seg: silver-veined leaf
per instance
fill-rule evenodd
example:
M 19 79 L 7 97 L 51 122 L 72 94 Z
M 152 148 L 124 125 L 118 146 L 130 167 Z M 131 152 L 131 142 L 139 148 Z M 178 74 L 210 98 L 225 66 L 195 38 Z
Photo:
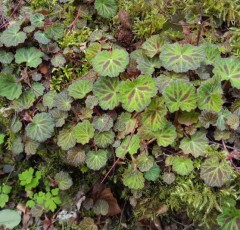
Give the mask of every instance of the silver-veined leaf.
M 98 170 L 102 168 L 102 167 L 106 165 L 107 159 L 107 152 L 103 150 L 100 150 L 96 151 L 92 151 L 88 152 L 86 159 L 86 161 L 87 167 L 93 170 Z
M 78 143 L 85 144 L 89 142 L 92 137 L 93 139 L 94 134 L 94 130 L 93 125 L 87 120 L 82 121 L 84 122 L 79 123 L 74 127 L 74 131 L 73 135 L 76 139 Z
M 116 15 L 118 7 L 117 4 L 118 3 L 114 0 L 96 0 L 95 3 L 95 9 L 97 10 L 98 14 L 105 18 L 110 18 Z
M 175 172 L 180 175 L 183 176 L 189 175 L 193 170 L 194 168 L 193 163 L 191 159 L 178 156 L 177 156 L 175 157 L 174 158 L 172 163 L 172 167 Z
M 92 81 L 86 80 L 83 79 L 76 82 L 73 82 L 68 88 L 69 95 L 76 99 L 81 99 L 85 97 L 88 93 L 92 91 L 93 87 L 93 85 Z

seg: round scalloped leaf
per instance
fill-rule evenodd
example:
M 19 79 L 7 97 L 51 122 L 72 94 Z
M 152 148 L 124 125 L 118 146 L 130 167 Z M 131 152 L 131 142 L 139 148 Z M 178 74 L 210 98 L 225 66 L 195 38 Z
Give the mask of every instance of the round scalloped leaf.
M 36 154 L 38 148 L 40 144 L 37 142 L 33 140 L 29 139 L 28 138 L 25 144 L 25 151 L 27 155 L 32 155 Z
M 65 124 L 65 120 L 68 116 L 68 113 L 64 111 L 59 110 L 56 108 L 54 109 L 49 111 L 50 115 L 51 114 L 55 121 L 55 126 L 57 127 L 61 127 Z
M 41 56 L 42 58 L 44 54 L 36 48 L 34 47 L 30 47 L 28 48 L 23 48 L 17 49 L 15 56 L 15 60 L 17 64 L 25 63 L 26 61 L 26 65 L 30 67 L 36 68 L 38 65 L 42 63 L 42 61 Z
M 182 176 L 184 176 L 188 175 L 192 172 L 194 168 L 193 163 L 191 159 L 178 156 L 177 156 L 175 157 L 174 158 L 172 163 L 172 167 L 173 171 L 174 171 L 178 174 Z
M 12 141 L 12 146 L 11 150 L 13 154 L 17 155 L 23 152 L 24 148 L 24 146 L 22 142 L 22 140 L 20 136 L 19 136 Z
M 217 116 L 218 116 L 215 126 L 220 130 L 222 131 L 227 129 L 227 127 L 226 120 L 229 115 L 231 115 L 231 112 L 226 109 L 222 109 L 222 110 L 218 112 Z
M 39 27 L 43 27 L 44 25 L 44 15 L 39 13 L 35 13 L 37 14 L 31 14 L 30 17 L 30 21 L 33 26 Z
M 222 213 L 217 216 L 217 221 L 221 228 L 221 230 L 239 230 L 240 228 L 240 210 L 235 208 L 236 207 L 224 207 Z
M 103 150 L 100 150 L 96 151 L 92 151 L 88 152 L 86 159 L 86 161 L 87 167 L 93 170 L 98 170 L 102 168 L 102 167 L 106 165 L 107 159 L 107 152 Z
M 3 50 L 0 50 L 0 63 L 5 64 L 9 64 L 13 61 L 14 57 L 14 56 L 11 52 L 7 52 Z
M 44 85 L 38 82 L 34 82 L 32 85 L 31 89 L 35 95 L 36 99 L 37 98 L 43 95 L 45 90 L 45 87 L 43 86 Z
M 143 43 L 142 48 L 144 50 L 144 54 L 151 58 L 155 56 L 157 54 L 159 54 L 164 43 L 164 39 L 162 38 L 158 35 L 154 35 L 149 38 Z
M 178 117 L 177 116 L 177 121 L 181 124 L 188 126 L 190 126 L 198 122 L 198 119 L 200 114 L 198 112 L 192 111 L 188 112 L 184 111 L 185 112 L 180 113 Z
M 145 56 L 144 56 L 137 58 L 137 67 L 141 72 L 142 74 L 151 75 L 155 70 L 155 68 L 160 68 L 161 64 L 160 63 L 159 58 L 155 57 L 156 58 L 149 58 Z
M 21 43 L 23 43 L 26 39 L 27 37 L 25 33 L 23 32 L 19 32 L 21 26 L 16 23 L 10 26 L 4 31 L 2 33 L 0 37 L 0 42 L 4 44 L 6 47 L 10 47 L 14 46 L 14 47 Z
M 164 172 L 164 173 L 162 177 L 163 181 L 169 185 L 173 183 L 175 181 L 176 177 L 174 173 L 170 173 Z
M 95 134 L 94 139 L 94 141 L 95 145 L 96 145 L 101 148 L 105 148 L 114 143 L 115 134 L 114 133 L 111 129 L 110 131 L 106 131 Z
M 160 167 L 156 164 L 154 164 L 150 169 L 150 170 L 144 173 L 144 176 L 146 180 L 151 181 L 156 181 L 160 176 Z
M 69 96 L 68 92 L 62 92 L 58 94 L 54 97 L 54 104 L 58 109 L 63 111 L 67 111 L 71 110 L 71 103 L 73 102 L 73 98 Z
M 208 110 L 216 112 L 218 112 L 221 110 L 223 102 L 222 96 L 223 92 L 220 81 L 218 78 L 212 78 L 202 82 L 202 83 L 200 87 L 199 87 L 197 91 L 198 101 L 198 107 L 202 110 Z
M 69 174 L 69 173 L 62 171 L 60 171 L 60 172 L 56 174 L 54 178 L 57 183 L 60 190 L 65 190 L 69 189 L 72 185 L 73 183 L 72 179 Z
M 6 228 L 12 229 L 19 225 L 21 221 L 21 215 L 17 211 L 9 209 L 4 209 L 0 211 L 0 226 L 4 226 Z
M 64 36 L 64 25 L 60 24 L 54 24 L 52 25 L 51 25 L 48 27 L 47 28 L 45 31 L 46 36 L 50 39 L 56 40 L 56 41 L 60 39 Z
M 30 138 L 34 140 L 39 142 L 43 142 L 45 141 L 52 136 L 54 130 L 54 126 L 55 126 L 54 120 L 50 114 L 44 112 L 42 113 L 36 114 L 33 118 L 31 123 L 27 125 L 26 130 L 26 135 Z
M 218 77 L 222 80 L 230 80 L 232 86 L 238 89 L 240 89 L 240 61 L 239 59 L 230 57 L 231 58 L 222 58 L 220 59 L 215 63 L 213 71 L 214 75 Z
M 229 114 L 231 115 L 227 116 L 226 120 L 226 124 L 231 128 L 229 129 L 237 130 L 239 126 L 240 120 L 238 115 L 234 114 Z
M 128 153 L 132 155 L 136 153 L 140 147 L 140 139 L 138 135 L 136 134 L 132 135 L 134 136 L 129 136 L 125 137 L 125 138 L 122 142 L 120 146 L 118 147 L 117 148 L 115 152 L 116 152 L 116 156 L 119 158 L 124 159 L 125 155 Z
M 175 127 L 169 122 L 167 122 L 165 127 L 162 129 L 154 132 L 154 136 L 157 138 L 157 142 L 159 146 L 167 147 L 167 146 L 172 144 L 175 140 L 177 136 L 177 133 Z
M 22 86 L 20 82 L 12 75 L 8 73 L 5 74 L 1 73 L 0 76 L 0 96 L 6 97 L 9 100 L 13 100 L 19 98 L 22 92 Z
M 13 109 L 14 107 L 15 111 L 20 112 L 26 109 L 29 109 L 33 104 L 36 98 L 35 99 L 35 95 L 33 91 L 34 90 L 28 89 L 24 91 L 19 98 L 13 101 Z
M 79 227 L 78 225 L 79 230 L 98 230 L 98 226 L 95 224 L 93 219 L 89 217 L 84 217 L 84 219 L 79 223 Z
M 22 126 L 22 122 L 20 120 L 17 116 L 14 116 L 12 120 L 10 128 L 13 133 L 17 133 L 21 130 Z
M 232 103 L 231 108 L 231 112 L 239 116 L 240 118 L 240 99 L 237 99 Z
M 44 95 L 43 98 L 43 105 L 49 107 L 47 108 L 51 109 L 55 106 L 55 102 L 54 99 L 57 94 L 55 91 L 50 91 Z
M 113 126 L 113 120 L 111 116 L 107 114 L 104 114 L 100 116 L 95 116 L 92 123 L 94 128 L 95 129 L 101 132 L 110 130 Z
M 92 81 L 86 80 L 80 80 L 76 82 L 73 82 L 68 88 L 69 95 L 76 99 L 81 99 L 85 97 L 88 93 L 92 91 L 93 87 L 93 85 Z
M 145 180 L 143 174 L 137 170 L 128 169 L 124 171 L 123 178 L 123 184 L 131 189 L 135 190 L 142 189 L 144 188 L 144 184 Z
M 66 60 L 63 55 L 59 53 L 59 54 L 54 55 L 51 59 L 51 64 L 55 67 L 62 67 L 66 62 Z
M 197 104 L 197 96 L 195 92 L 195 88 L 191 83 L 180 81 L 182 80 L 179 80 L 172 82 L 164 89 L 163 94 L 165 101 L 166 104 L 171 113 L 179 110 L 180 109 L 186 111 L 190 111 L 196 108 Z
M 217 113 L 211 111 L 203 110 L 200 116 L 199 115 L 199 120 L 204 128 L 207 128 L 205 129 L 209 128 L 210 125 L 215 125 L 217 120 Z
M 170 71 L 173 71 L 178 73 L 181 72 L 186 72 L 189 70 L 195 70 L 199 67 L 200 67 L 201 62 L 203 61 L 205 57 L 204 52 L 202 47 L 193 46 L 189 44 L 186 44 L 182 45 L 178 43 L 173 43 L 175 44 L 166 44 L 162 47 L 162 51 L 160 55 L 160 59 L 162 62 L 163 67 Z
M 59 133 L 57 137 L 57 145 L 63 149 L 63 150 L 67 150 L 75 146 L 76 144 L 76 139 L 73 134 L 73 129 L 68 129 L 64 128 L 66 129 L 62 129 Z
M 220 160 L 216 157 L 211 157 L 213 158 L 206 159 L 202 165 L 201 164 L 200 172 L 200 176 L 208 186 L 215 187 L 222 187 L 226 182 L 230 181 L 233 174 L 233 171 L 231 167 L 227 161 L 225 160 Z
M 98 105 L 98 101 L 97 97 L 96 97 L 92 95 L 88 95 L 85 101 L 86 107 L 86 108 L 91 109 L 92 109 L 96 106 Z
M 94 70 L 102 76 L 117 77 L 119 74 L 120 73 L 124 71 L 129 62 L 129 58 L 128 54 L 125 50 L 119 49 L 115 49 L 109 52 L 107 51 L 102 51 L 99 53 L 92 59 L 92 63 Z
M 119 84 L 119 79 L 117 78 L 103 77 L 99 77 L 95 83 L 94 82 L 93 90 L 93 94 L 98 98 L 100 107 L 105 110 L 109 109 L 111 110 L 115 108 L 115 107 L 119 105 L 119 98 L 118 94 Z
M 94 5 L 96 10 L 97 10 L 98 14 L 105 18 L 110 18 L 116 15 L 118 7 L 116 1 L 114 0 L 96 0 Z
M 85 52 L 85 56 L 88 61 L 91 61 L 97 54 L 97 53 L 101 51 L 101 45 L 99 43 L 95 42 L 91 44 L 90 44 L 86 50 Z
M 164 127 L 166 124 L 166 120 L 165 116 L 167 113 L 167 109 L 165 105 L 163 97 L 157 97 L 152 99 L 150 104 L 141 115 L 140 120 L 141 120 L 141 124 L 148 127 L 149 128 L 154 131 L 164 128 Z
M 205 150 L 208 145 L 208 140 L 206 136 L 206 133 L 202 131 L 199 131 L 197 132 L 189 138 L 187 137 L 182 140 L 180 144 L 180 148 L 183 150 L 184 154 L 191 154 L 196 158 L 200 156 L 204 156 L 206 152 Z
M 24 27 L 23 30 L 25 33 L 31 33 L 37 28 L 35 26 L 31 25 Z
M 107 215 L 109 210 L 109 206 L 108 202 L 102 199 L 98 199 L 95 203 L 93 207 L 93 210 L 96 215 L 105 215 L 103 216 Z
M 154 162 L 154 158 L 151 156 L 150 156 L 146 153 L 140 153 L 142 154 L 138 155 L 137 160 L 137 165 L 138 169 L 142 172 L 146 172 L 150 170 L 153 166 Z
M 145 75 L 141 75 L 136 79 L 132 81 L 128 80 L 124 82 L 121 82 L 120 87 L 120 99 L 122 103 L 123 108 L 130 112 L 136 111 L 139 112 L 143 110 L 150 104 L 151 100 L 152 97 L 156 95 L 157 91 L 156 84 L 155 86 L 155 81 L 151 76 Z
M 204 44 L 203 47 L 205 53 L 205 57 L 204 61 L 207 65 L 211 65 L 215 63 L 218 59 L 220 59 L 221 52 L 219 51 L 218 47 L 214 44 Z
M 77 167 L 83 163 L 85 162 L 86 156 L 85 152 L 82 148 L 76 147 L 73 148 L 69 150 L 68 149 L 67 156 L 67 163 L 76 167 Z
M 74 128 L 73 135 L 76 139 L 78 143 L 85 144 L 89 142 L 92 137 L 93 139 L 94 134 L 94 130 L 93 126 L 88 120 L 84 120 L 83 122 L 77 124 Z
M 40 44 L 47 45 L 51 40 L 46 36 L 44 32 L 40 31 L 38 31 L 34 33 L 34 39 L 40 43 Z

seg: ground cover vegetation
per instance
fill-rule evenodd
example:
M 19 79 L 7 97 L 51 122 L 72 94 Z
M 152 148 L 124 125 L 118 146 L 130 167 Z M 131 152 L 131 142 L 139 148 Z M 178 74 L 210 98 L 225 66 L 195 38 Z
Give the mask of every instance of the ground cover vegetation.
M 240 183 L 240 0 L 214 0 L 172 0 L 23 0 L 17 1 L 1 0 L 0 35 L 0 225 L 5 229 L 74 229 L 84 230 L 111 229 L 117 230 L 128 229 L 211 229 L 236 230 L 240 228 L 240 207 L 239 203 Z

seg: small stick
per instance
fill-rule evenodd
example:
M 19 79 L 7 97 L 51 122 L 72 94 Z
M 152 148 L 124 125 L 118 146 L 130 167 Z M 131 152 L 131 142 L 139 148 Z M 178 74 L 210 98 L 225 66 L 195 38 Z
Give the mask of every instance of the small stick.
M 200 38 L 202 27 L 202 20 L 203 12 L 204 0 L 202 0 L 201 5 L 199 18 L 198 23 L 199 26 L 197 38 L 197 47 L 199 44 Z

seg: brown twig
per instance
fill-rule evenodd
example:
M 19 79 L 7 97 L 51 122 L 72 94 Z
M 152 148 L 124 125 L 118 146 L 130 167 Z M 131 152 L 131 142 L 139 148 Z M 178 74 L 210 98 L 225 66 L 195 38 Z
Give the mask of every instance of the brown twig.
M 197 43 L 197 47 L 199 44 L 200 39 L 202 28 L 202 18 L 203 14 L 204 0 L 202 0 L 201 5 L 199 18 L 198 22 L 199 28 L 198 28 Z

